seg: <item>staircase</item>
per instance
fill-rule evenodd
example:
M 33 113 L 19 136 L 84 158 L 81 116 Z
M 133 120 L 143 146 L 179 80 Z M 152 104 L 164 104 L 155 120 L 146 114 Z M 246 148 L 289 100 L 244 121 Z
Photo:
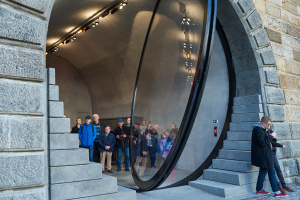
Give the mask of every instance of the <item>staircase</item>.
M 48 81 L 48 96 L 49 104 L 48 111 L 49 119 L 48 124 L 49 134 L 48 138 L 49 160 L 49 177 L 50 197 L 52 200 L 71 199 L 100 200 L 120 199 L 125 200 L 136 200 L 136 192 L 134 191 L 117 185 L 117 179 L 113 177 L 102 174 L 102 168 L 100 163 L 89 162 L 89 150 L 87 149 L 79 148 L 79 143 L 78 134 L 70 134 L 70 118 L 63 118 L 64 112 L 64 107 L 63 102 L 59 102 L 59 87 L 55 83 L 55 68 L 47 68 Z
M 227 133 L 227 140 L 224 141 L 223 145 L 223 149 L 220 150 L 218 158 L 212 161 L 212 168 L 204 170 L 202 179 L 189 182 L 190 187 L 191 186 L 225 198 L 245 194 L 250 192 L 254 192 L 258 175 L 258 168 L 251 165 L 251 146 L 252 126 L 254 122 L 258 122 L 263 115 L 263 111 L 261 102 L 261 98 L 258 94 L 253 96 L 235 97 L 234 102 L 233 113 L 231 118 L 230 129 Z M 269 185 L 265 186 L 269 188 Z

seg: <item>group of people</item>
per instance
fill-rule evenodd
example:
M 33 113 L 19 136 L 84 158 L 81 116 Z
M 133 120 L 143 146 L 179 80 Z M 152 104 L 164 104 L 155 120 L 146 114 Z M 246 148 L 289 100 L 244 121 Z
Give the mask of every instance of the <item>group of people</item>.
M 117 172 L 121 171 L 122 167 L 122 155 L 124 154 L 125 171 L 130 171 L 129 166 L 129 147 L 132 141 L 133 158 L 135 169 L 139 171 L 139 175 L 143 177 L 149 158 L 151 162 L 151 169 L 155 169 L 157 164 L 156 160 L 158 156 L 161 164 L 166 159 L 172 146 L 178 130 L 175 123 L 172 123 L 170 129 L 168 129 L 164 132 L 160 134 L 158 133 L 159 125 L 152 125 L 150 121 L 149 121 L 147 126 L 145 119 L 141 123 L 137 122 L 133 123 L 132 134 L 130 134 L 131 129 L 130 124 L 130 118 L 127 118 L 126 125 L 122 119 L 118 119 L 116 128 L 112 131 L 110 126 L 105 125 L 104 122 L 100 121 L 98 114 L 94 114 L 91 118 L 89 115 L 85 117 L 85 123 L 81 125 L 81 119 L 76 119 L 76 124 L 72 129 L 71 133 L 78 133 L 80 142 L 80 147 L 89 149 L 89 157 L 90 161 L 101 162 L 103 173 L 105 170 L 105 160 L 107 164 L 106 167 L 108 172 L 112 173 L 112 161 L 117 160 Z
M 270 124 L 271 126 L 272 120 L 267 116 L 263 116 L 260 122 L 255 123 L 253 126 L 251 145 L 251 164 L 255 166 L 259 167 L 259 172 L 256 187 L 256 194 L 271 194 L 263 189 L 263 185 L 265 180 L 266 174 L 268 174 L 270 184 L 274 193 L 276 197 L 281 197 L 288 196 L 286 191 L 293 192 L 295 191 L 288 187 L 284 179 L 276 154 L 276 147 L 282 148 L 286 148 L 286 146 L 281 144 L 277 142 L 277 134 L 270 129 Z M 279 179 L 279 182 L 275 175 L 275 171 Z

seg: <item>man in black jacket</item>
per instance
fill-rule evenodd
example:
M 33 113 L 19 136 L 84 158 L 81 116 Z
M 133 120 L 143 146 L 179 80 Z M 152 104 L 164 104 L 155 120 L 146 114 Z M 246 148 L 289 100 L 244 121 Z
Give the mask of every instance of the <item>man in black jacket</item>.
M 276 181 L 274 165 L 274 161 L 271 142 L 275 136 L 273 133 L 269 135 L 266 133 L 266 129 L 269 129 L 272 121 L 268 116 L 264 116 L 261 118 L 261 122 L 255 123 L 253 126 L 251 145 L 251 164 L 260 168 L 256 188 L 256 194 L 271 194 L 263 189 L 263 185 L 265 178 L 266 174 L 268 173 L 270 183 L 273 191 L 276 197 L 289 196 L 280 192 L 277 186 L 277 181 Z
M 125 155 L 125 170 L 128 171 L 129 171 L 129 134 L 125 129 L 123 125 L 124 123 L 122 119 L 119 119 L 118 122 L 118 127 L 115 128 L 114 133 L 115 137 L 116 137 L 117 155 L 117 167 L 118 167 L 117 171 L 121 171 L 122 166 L 121 165 L 121 160 L 123 151 Z

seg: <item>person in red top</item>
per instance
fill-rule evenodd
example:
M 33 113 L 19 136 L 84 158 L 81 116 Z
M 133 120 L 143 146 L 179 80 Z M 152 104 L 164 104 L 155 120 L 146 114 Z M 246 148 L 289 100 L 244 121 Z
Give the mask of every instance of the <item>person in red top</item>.
M 118 127 L 115 128 L 114 133 L 115 137 L 116 137 L 117 155 L 117 165 L 118 169 L 117 170 L 118 172 L 121 171 L 122 166 L 121 165 L 121 160 L 123 151 L 125 155 L 125 170 L 128 171 L 129 171 L 129 134 L 125 128 L 123 127 L 124 123 L 122 119 L 119 119 L 118 122 Z

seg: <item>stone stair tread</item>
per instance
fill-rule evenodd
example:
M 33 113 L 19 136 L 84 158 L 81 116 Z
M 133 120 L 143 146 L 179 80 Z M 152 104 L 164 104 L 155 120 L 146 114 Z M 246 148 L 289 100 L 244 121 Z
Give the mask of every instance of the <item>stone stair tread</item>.
M 228 131 L 227 134 L 227 140 L 232 141 L 251 141 L 252 135 L 252 131 Z
M 223 142 L 224 146 L 223 144 L 223 149 L 230 150 L 236 150 L 247 151 L 251 150 L 251 141 L 234 141 L 226 140 Z
M 79 149 L 65 150 L 50 150 L 50 166 L 67 166 L 85 164 L 89 164 L 89 154 L 88 156 L 89 151 L 88 149 L 82 148 L 77 148 Z
M 222 159 L 230 160 L 245 161 L 250 162 L 251 160 L 251 151 L 232 150 L 225 149 L 221 149 L 219 152 L 219 158 Z
M 49 145 L 49 149 L 52 150 L 63 150 L 74 149 L 78 149 L 79 147 L 79 139 L 78 134 L 64 133 L 62 134 L 49 134 L 50 143 Z
M 213 162 L 213 168 L 217 169 L 221 169 L 230 171 L 247 172 L 254 172 L 260 170 L 256 167 L 251 165 L 251 162 L 243 161 L 230 160 L 222 159 L 214 159 Z

